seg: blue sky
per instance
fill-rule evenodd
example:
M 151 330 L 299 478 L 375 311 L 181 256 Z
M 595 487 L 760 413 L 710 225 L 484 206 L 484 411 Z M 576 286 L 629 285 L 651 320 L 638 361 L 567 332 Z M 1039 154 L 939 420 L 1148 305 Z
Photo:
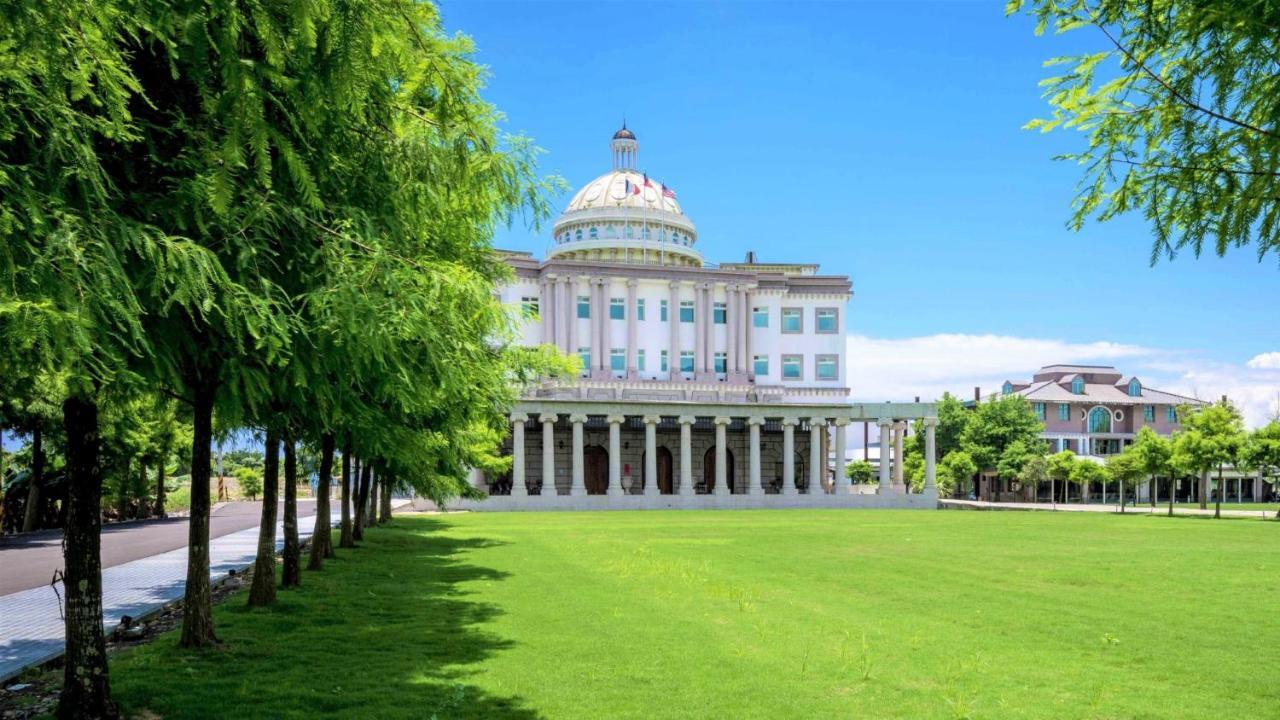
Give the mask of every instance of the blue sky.
M 1258 263 L 1251 251 L 1148 265 L 1151 236 L 1140 216 L 1071 232 L 1064 227 L 1079 170 L 1051 156 L 1080 147 L 1082 136 L 1021 130 L 1025 121 L 1048 113 L 1038 87 L 1047 57 L 1103 48 L 1104 37 L 1087 31 L 1036 38 L 1029 18 L 1006 18 L 1001 2 L 907 3 L 509 3 L 444 1 L 441 9 L 447 29 L 471 34 L 491 75 L 486 97 L 507 114 L 507 130 L 529 134 L 547 151 L 541 166 L 577 187 L 608 169 L 608 140 L 624 115 L 640 140 L 640 167 L 677 190 L 683 207 L 699 228 L 699 247 L 709 261 L 736 260 L 752 248 L 765 260 L 818 261 L 826 271 L 851 275 L 856 294 L 847 313 L 852 355 L 866 357 L 854 394 L 871 398 L 970 390 L 1007 376 L 1028 377 L 1038 364 L 1061 360 L 1109 362 L 1202 397 L 1228 392 L 1263 409 L 1280 385 L 1280 334 L 1275 313 L 1280 257 Z M 498 245 L 544 253 L 549 232 L 517 227 L 499 236 Z

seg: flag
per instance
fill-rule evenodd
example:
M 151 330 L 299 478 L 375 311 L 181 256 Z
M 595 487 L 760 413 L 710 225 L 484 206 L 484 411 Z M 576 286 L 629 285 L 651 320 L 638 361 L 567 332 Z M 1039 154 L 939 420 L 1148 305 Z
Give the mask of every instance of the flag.
M 652 188 L 653 186 L 651 182 L 647 177 L 647 172 L 644 176 L 644 179 L 643 186 L 648 188 Z
M 662 193 L 664 197 L 675 199 L 676 195 L 675 191 L 664 184 L 662 186 Z
M 642 192 L 640 186 L 630 183 L 629 179 L 624 179 L 624 194 L 631 195 L 638 195 Z

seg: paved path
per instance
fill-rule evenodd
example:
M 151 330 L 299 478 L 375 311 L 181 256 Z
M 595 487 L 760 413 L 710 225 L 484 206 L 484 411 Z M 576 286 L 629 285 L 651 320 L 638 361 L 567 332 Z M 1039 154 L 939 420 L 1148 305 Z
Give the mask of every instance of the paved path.
M 1117 513 L 1121 510 L 1118 504 L 1089 504 L 993 502 L 951 499 L 940 499 L 940 505 L 955 507 L 988 510 L 1021 510 L 1040 511 Z M 1221 513 L 1224 517 L 1244 517 L 1266 519 L 1275 518 L 1275 510 L 1234 510 L 1224 506 Z M 1125 513 L 1165 515 L 1168 511 L 1167 505 L 1159 505 L 1153 509 L 1149 504 L 1126 505 Z M 1214 509 L 1201 510 L 1197 508 L 1174 508 L 1175 515 L 1201 516 L 1213 516 Z
M 50 586 L 46 585 L 0 596 L 0 681 L 13 677 L 27 667 L 48 661 L 62 654 L 64 645 L 64 628 L 58 596 Z M 124 615 L 137 617 L 180 598 L 184 592 L 187 558 L 185 527 L 183 522 L 182 546 L 152 556 L 134 560 L 105 569 L 103 575 L 104 626 L 112 630 Z M 245 568 L 253 563 L 256 553 L 258 529 L 255 522 L 253 527 L 226 534 L 210 542 L 211 577 L 215 582 L 226 576 L 230 570 Z M 314 525 L 313 521 L 299 523 L 299 540 L 309 539 Z M 277 525 L 277 548 L 283 547 L 283 523 Z M 335 528 L 340 520 L 339 512 L 332 515 Z M 58 583 L 58 593 L 62 593 L 62 585 Z
M 63 568 L 62 531 L 58 529 L 33 533 L 0 536 L 0 596 L 28 589 L 48 586 L 55 571 Z M 101 556 L 104 569 L 187 546 L 189 521 L 184 517 L 108 524 L 103 526 Z M 218 505 L 211 514 L 210 537 L 214 539 L 245 529 L 258 527 L 261 513 L 261 502 L 235 502 Z M 313 522 L 315 500 L 298 500 L 299 526 Z M 283 517 L 283 503 L 278 510 L 278 517 Z

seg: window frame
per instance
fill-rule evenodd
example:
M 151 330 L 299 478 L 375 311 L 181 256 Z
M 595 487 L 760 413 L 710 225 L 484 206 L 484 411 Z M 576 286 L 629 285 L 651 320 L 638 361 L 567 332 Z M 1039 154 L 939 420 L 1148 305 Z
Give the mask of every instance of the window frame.
M 669 322 L 669 302 L 665 299 L 660 299 L 660 322 Z
M 577 353 L 583 365 L 583 373 L 589 373 L 591 366 L 591 350 L 590 346 L 580 346 Z
M 680 353 L 680 358 L 679 372 L 691 374 L 695 372 L 695 354 L 693 350 L 687 351 L 682 350 Z M 688 369 L 685 368 L 685 360 L 688 359 Z
M 695 321 L 695 304 L 693 300 L 681 300 L 679 310 L 679 322 L 683 324 L 693 324 Z M 688 319 L 686 319 L 685 310 L 688 310 Z
M 835 307 L 819 307 L 815 309 L 815 334 L 838 334 L 840 326 L 839 319 L 839 308 Z M 829 330 L 823 330 L 821 326 L 821 318 L 823 312 L 831 312 L 833 320 L 833 327 Z
M 752 308 L 752 328 L 763 328 L 767 329 L 769 326 L 769 308 L 766 306 L 757 306 Z
M 610 370 L 613 372 L 626 372 L 626 348 L 610 348 Z
M 577 300 L 576 313 L 577 319 L 590 319 L 591 313 L 591 305 L 589 296 L 584 296 L 578 295 Z
M 803 370 L 803 354 L 782 354 L 780 364 L 781 380 L 786 381 L 804 381 Z M 796 377 L 788 377 L 787 372 L 788 361 L 792 361 L 797 371 Z
M 626 317 L 626 300 L 622 297 L 610 297 L 609 306 L 609 316 L 610 320 L 621 320 L 625 321 Z
M 727 352 L 713 352 L 713 371 L 717 374 L 727 374 Z
M 536 320 L 540 319 L 540 298 L 536 296 L 521 296 L 521 302 L 522 316 L 527 319 Z
M 769 354 L 754 354 L 752 361 L 752 373 L 758 377 L 763 376 L 768 376 L 769 372 Z M 760 363 L 763 363 L 764 367 L 764 371 L 760 372 Z
M 780 313 L 780 333 L 785 334 L 804 334 L 804 315 L 802 307 L 782 307 Z M 794 330 L 787 330 L 787 320 L 789 312 L 794 314 L 798 322 L 798 327 Z
M 1068 403 L 1058 403 L 1058 420 L 1070 422 L 1070 407 Z
M 840 369 L 839 364 L 839 354 L 815 354 L 814 377 L 816 381 L 838 381 Z M 824 360 L 829 360 L 834 370 L 834 374 L 830 377 L 825 377 L 821 374 L 820 369 Z
M 645 321 L 645 298 L 637 298 L 635 311 L 636 315 L 636 319 L 639 323 Z
M 723 325 L 727 324 L 727 319 L 728 315 L 727 308 L 727 302 L 712 302 L 712 325 Z
M 663 348 L 660 352 L 660 367 L 659 371 L 664 373 L 669 372 L 669 351 Z
M 636 351 L 636 367 L 637 371 L 641 372 L 645 371 L 645 348 L 638 348 Z

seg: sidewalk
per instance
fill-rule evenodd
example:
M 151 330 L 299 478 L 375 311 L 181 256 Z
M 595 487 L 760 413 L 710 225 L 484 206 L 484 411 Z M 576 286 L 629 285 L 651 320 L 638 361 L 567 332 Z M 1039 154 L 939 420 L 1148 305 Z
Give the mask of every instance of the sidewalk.
M 939 504 L 946 507 L 965 508 L 983 510 L 1010 510 L 1120 513 L 1119 504 L 1087 504 L 994 502 L 952 499 L 940 499 Z M 1275 518 L 1275 510 L 1233 510 L 1224 505 L 1220 515 L 1227 517 L 1240 517 L 1266 519 Z M 1169 508 L 1164 504 L 1153 507 L 1146 503 L 1137 505 L 1127 505 L 1124 512 L 1130 514 L 1143 514 L 1166 515 Z M 1181 508 L 1174 508 L 1174 515 L 1199 516 L 1213 516 L 1214 512 L 1211 506 L 1208 510 Z
M 57 595 L 49 585 L 0 596 L 0 683 L 16 675 L 28 667 L 46 662 L 61 655 L 64 648 L 64 625 L 60 611 L 59 595 L 66 598 L 61 584 L 57 583 Z M 187 547 L 181 548 L 108 568 L 103 571 L 103 603 L 104 627 L 110 632 L 126 614 L 136 618 L 183 597 L 187 564 Z M 258 527 L 227 534 L 210 542 L 210 560 L 211 580 L 216 583 L 228 575 L 231 570 L 240 570 L 252 565 L 256 555 Z M 299 540 L 307 540 L 311 535 L 315 522 L 300 523 Z M 276 542 L 278 550 L 283 547 L 283 522 L 277 525 Z M 331 520 L 336 529 L 340 521 L 340 513 L 334 512 Z

